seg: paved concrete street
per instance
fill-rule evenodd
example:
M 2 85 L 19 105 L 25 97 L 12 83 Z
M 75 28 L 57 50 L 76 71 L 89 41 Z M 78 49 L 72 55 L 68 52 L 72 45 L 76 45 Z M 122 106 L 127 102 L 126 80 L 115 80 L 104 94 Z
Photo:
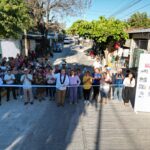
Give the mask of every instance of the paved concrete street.
M 76 105 L 71 105 L 67 103 L 64 108 L 56 106 L 55 102 L 47 100 L 41 103 L 37 102 L 32 106 L 24 107 L 23 102 L 13 101 L 7 103 L 5 102 L 0 109 L 0 116 L 2 124 L 0 126 L 0 150 L 68 150 L 148 150 L 150 146 L 150 113 L 141 113 L 135 114 L 131 107 L 124 107 L 122 103 L 111 99 L 107 105 L 100 105 L 100 103 L 96 103 L 84 104 L 82 99 L 78 102 L 80 103 Z M 55 64 L 60 63 L 62 58 L 66 58 L 67 62 L 72 64 L 75 63 L 81 64 L 87 66 L 92 66 L 93 60 L 85 55 L 82 49 L 72 47 L 72 51 L 67 45 L 63 53 L 56 54 L 56 56 L 53 60 Z M 9 117 L 12 119 L 7 119 Z

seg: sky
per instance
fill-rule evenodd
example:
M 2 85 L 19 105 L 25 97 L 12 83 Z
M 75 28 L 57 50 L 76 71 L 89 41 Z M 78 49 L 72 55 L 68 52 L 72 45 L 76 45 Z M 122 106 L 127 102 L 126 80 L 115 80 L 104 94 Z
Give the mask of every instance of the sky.
M 99 18 L 99 16 L 103 16 L 108 17 L 112 16 L 116 18 L 121 20 L 125 20 L 129 18 L 132 14 L 138 11 L 141 12 L 147 12 L 150 17 L 150 0 L 92 0 L 92 3 L 90 8 L 86 10 L 84 14 L 79 14 L 79 16 L 77 17 L 67 17 L 63 20 L 65 23 L 67 28 L 71 26 L 73 22 L 74 22 L 79 19 L 80 19 L 89 20 L 87 21 L 95 20 Z

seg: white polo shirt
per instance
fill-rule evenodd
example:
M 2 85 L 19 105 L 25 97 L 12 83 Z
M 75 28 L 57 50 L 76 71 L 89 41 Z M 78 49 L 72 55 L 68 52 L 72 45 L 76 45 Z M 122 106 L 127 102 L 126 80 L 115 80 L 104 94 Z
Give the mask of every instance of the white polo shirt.
M 56 82 L 56 88 L 60 90 L 66 90 L 66 89 L 69 84 L 69 78 L 67 74 L 65 80 L 63 84 L 60 82 L 60 73 L 57 74 L 55 74 Z M 61 77 L 61 81 L 63 81 L 65 76 L 63 74 Z

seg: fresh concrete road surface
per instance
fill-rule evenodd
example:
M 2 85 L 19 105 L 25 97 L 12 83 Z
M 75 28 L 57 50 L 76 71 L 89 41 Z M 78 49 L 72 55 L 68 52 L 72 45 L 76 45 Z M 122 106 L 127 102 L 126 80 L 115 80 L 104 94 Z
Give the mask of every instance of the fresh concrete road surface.
M 116 101 L 110 100 L 107 105 L 101 105 L 98 103 L 92 103 L 88 105 L 83 103 L 83 99 L 79 101 L 79 104 L 75 105 L 70 105 L 66 103 L 65 107 L 57 107 L 55 102 L 51 102 L 47 100 L 41 103 L 37 102 L 32 106 L 24 107 L 22 102 L 10 101 L 10 103 L 4 103 L 0 109 L 1 120 L 0 123 L 0 150 L 68 150 L 150 150 L 150 113 L 141 113 L 135 114 L 131 107 L 124 107 L 122 103 Z M 61 58 L 66 58 L 68 63 L 74 64 L 75 63 L 83 64 L 86 66 L 91 66 L 93 61 L 83 53 L 84 49 L 79 49 L 72 46 L 73 50 L 66 46 L 63 53 L 58 54 L 52 61 L 56 64 L 61 62 Z

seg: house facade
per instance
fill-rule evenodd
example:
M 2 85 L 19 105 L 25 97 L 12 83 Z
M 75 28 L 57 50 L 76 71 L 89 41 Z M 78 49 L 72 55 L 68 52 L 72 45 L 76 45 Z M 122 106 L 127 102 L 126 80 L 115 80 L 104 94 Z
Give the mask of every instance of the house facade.
M 130 48 L 130 57 L 129 66 L 130 68 L 134 67 L 138 67 L 140 55 L 142 53 L 150 53 L 150 28 L 146 29 L 139 29 L 133 30 L 128 32 L 129 36 L 129 40 L 126 41 L 126 46 L 127 44 Z

